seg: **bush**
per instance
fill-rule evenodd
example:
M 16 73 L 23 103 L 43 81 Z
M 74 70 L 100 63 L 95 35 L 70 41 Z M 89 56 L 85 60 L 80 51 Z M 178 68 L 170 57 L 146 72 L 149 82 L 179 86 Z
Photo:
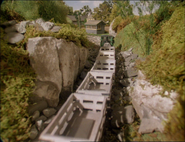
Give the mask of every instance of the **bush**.
M 6 42 L 1 39 L 0 44 L 1 42 L 1 54 L 0 65 L 1 71 L 0 73 L 1 77 L 0 84 L 1 90 L 0 88 L 1 98 L 1 107 L 0 114 L 1 112 L 0 118 L 1 124 L 0 129 L 1 137 L 4 142 L 22 141 L 26 140 L 29 136 L 29 132 L 31 125 L 30 118 L 27 112 L 28 102 L 29 95 L 30 95 L 32 91 L 34 86 L 35 74 L 32 68 L 28 63 L 29 58 L 28 55 L 27 51 L 24 50 L 23 47 L 9 46 Z M 2 34 L 2 29 L 1 32 Z
M 66 39 L 66 41 L 70 41 L 74 42 L 77 46 L 83 46 L 87 48 L 89 47 L 89 41 L 88 41 L 85 29 L 81 29 L 73 27 L 69 24 L 63 24 L 57 23 L 56 25 L 63 27 L 59 30 L 59 32 L 58 33 L 54 33 L 50 31 L 45 31 L 41 32 L 37 31 L 35 27 L 29 27 L 27 28 L 27 32 L 25 34 L 25 39 L 19 44 L 23 45 L 27 43 L 28 38 L 35 37 L 46 37 L 51 36 L 59 39 L 60 38 Z

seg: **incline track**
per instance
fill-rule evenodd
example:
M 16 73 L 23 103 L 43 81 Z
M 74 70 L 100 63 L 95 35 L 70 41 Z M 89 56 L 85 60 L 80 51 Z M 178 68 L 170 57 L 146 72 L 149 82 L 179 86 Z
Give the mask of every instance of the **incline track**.
M 111 96 L 111 92 L 115 70 L 116 61 L 115 60 L 115 48 L 109 45 L 109 43 L 105 43 L 103 47 L 100 48 L 99 53 L 94 64 L 94 65 L 88 73 L 83 81 L 74 94 L 73 92 L 64 104 L 60 109 L 55 117 L 52 121 L 41 134 L 39 138 L 41 140 L 56 142 L 84 141 L 99 141 L 101 138 L 103 130 L 103 125 L 105 121 L 106 115 L 106 109 L 110 100 Z

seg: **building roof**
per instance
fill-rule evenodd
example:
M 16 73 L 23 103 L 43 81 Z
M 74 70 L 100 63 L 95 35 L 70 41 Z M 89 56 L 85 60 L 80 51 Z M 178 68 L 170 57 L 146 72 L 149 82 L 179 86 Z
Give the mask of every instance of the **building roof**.
M 76 21 L 77 21 L 74 15 L 68 15 L 67 17 L 73 21 L 73 22 Z M 84 21 L 87 17 L 87 15 L 81 16 L 81 19 L 79 20 Z
M 86 22 L 85 25 L 96 25 L 100 23 L 101 21 L 104 25 L 105 23 L 103 21 L 99 20 L 93 20 Z
M 90 19 L 94 19 L 91 13 L 87 18 Z

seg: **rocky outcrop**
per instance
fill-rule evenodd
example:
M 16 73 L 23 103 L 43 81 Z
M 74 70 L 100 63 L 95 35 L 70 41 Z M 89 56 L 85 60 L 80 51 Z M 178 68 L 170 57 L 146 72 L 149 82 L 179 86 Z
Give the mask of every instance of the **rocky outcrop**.
M 4 30 L 6 34 L 5 33 L 4 40 L 5 40 L 10 43 L 13 44 L 17 43 L 23 40 L 24 39 L 24 35 L 26 32 L 26 26 L 33 26 L 35 27 L 37 31 L 50 31 L 55 33 L 60 31 L 59 30 L 62 28 L 59 26 L 55 26 L 54 23 L 45 21 L 41 18 L 40 18 L 34 21 L 22 21 L 18 23 L 14 20 L 3 23 L 0 26 L 6 29 L 4 29 Z
M 86 62 L 88 55 L 88 51 L 86 48 L 82 47 L 80 48 L 76 46 L 73 42 L 67 42 L 66 40 L 62 39 L 58 39 L 51 37 L 35 37 L 37 38 L 32 38 L 28 39 L 27 49 L 29 53 L 30 61 L 31 64 L 37 75 L 36 87 L 33 94 L 32 98 L 33 102 L 45 99 L 50 107 L 55 107 L 58 105 L 59 99 L 59 95 L 65 95 L 66 91 L 70 93 L 72 92 L 73 88 L 74 81 L 75 81 L 80 72 L 83 68 Z
M 57 48 L 56 39 L 52 37 L 35 37 L 37 38 L 32 38 L 28 39 L 27 48 L 27 50 L 29 53 L 30 60 L 31 64 L 37 75 L 37 80 L 40 82 L 37 82 L 36 88 L 34 93 L 41 98 L 45 98 L 50 106 L 57 106 L 57 105 L 59 101 L 59 95 L 61 91 L 62 85 L 62 74 L 59 67 L 59 62 Z
M 175 101 L 176 97 L 177 99 L 178 94 L 172 91 L 170 92 L 165 91 L 166 96 L 161 97 L 160 93 L 163 89 L 161 86 L 157 85 L 153 85 L 148 81 L 146 79 L 144 74 L 139 70 L 138 73 L 138 77 L 136 80 L 134 87 L 128 87 L 129 95 L 130 95 L 132 99 L 132 103 L 135 109 L 141 120 L 141 124 L 139 130 L 140 133 L 150 133 L 154 131 L 158 131 L 162 132 L 163 130 L 162 120 L 167 120 L 167 113 L 173 108 Z
M 172 109 L 178 94 L 172 91 L 170 92 L 165 91 L 163 98 L 160 94 L 163 90 L 162 86 L 157 85 L 153 85 L 148 81 L 147 80 L 145 76 L 141 71 L 137 71 L 135 67 L 135 60 L 137 59 L 141 60 L 141 58 L 138 58 L 138 55 L 132 52 L 133 48 L 131 48 L 127 51 L 120 52 L 119 56 L 123 58 L 123 66 L 120 62 L 120 67 L 118 72 L 118 76 L 121 76 L 119 81 L 122 86 L 123 87 L 127 87 L 127 89 L 129 96 L 134 108 L 141 120 L 141 123 L 138 132 L 143 134 L 144 133 L 150 133 L 154 131 L 158 131 L 162 132 L 164 127 L 162 123 L 162 121 L 167 119 L 167 113 Z M 121 95 L 117 95 L 120 96 L 116 98 L 121 98 Z

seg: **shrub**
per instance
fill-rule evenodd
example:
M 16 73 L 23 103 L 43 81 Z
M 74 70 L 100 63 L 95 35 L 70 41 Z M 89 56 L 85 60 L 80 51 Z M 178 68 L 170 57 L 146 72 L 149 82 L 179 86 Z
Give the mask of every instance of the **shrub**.
M 30 95 L 32 91 L 34 86 L 35 74 L 28 62 L 29 59 L 27 51 L 26 51 L 21 47 L 17 47 L 8 45 L 6 42 L 1 39 L 0 44 L 1 42 L 1 56 L 0 63 L 1 73 L 0 71 L 1 78 L 0 83 L 1 103 L 0 118 L 1 124 L 0 129 L 1 137 L 4 142 L 22 141 L 26 140 L 29 136 L 29 132 L 31 125 L 30 118 L 27 112 L 28 102 L 29 95 Z
M 29 27 L 28 26 L 27 31 L 25 35 L 25 39 L 24 39 L 21 44 L 23 45 L 27 43 L 28 38 L 35 37 L 46 37 L 51 36 L 59 39 L 60 38 L 66 39 L 66 41 L 70 41 L 74 42 L 77 46 L 83 46 L 88 48 L 89 46 L 89 42 L 87 38 L 85 29 L 81 29 L 70 26 L 72 25 L 67 24 L 63 24 L 57 23 L 56 25 L 60 26 L 62 27 L 58 33 L 54 33 L 50 31 L 46 31 L 40 32 L 36 30 L 37 29 L 33 27 Z
M 41 17 L 45 20 L 47 21 L 53 18 L 54 18 L 55 22 L 64 23 L 68 22 L 66 20 L 66 19 L 68 11 L 67 8 L 68 10 L 67 6 L 64 5 L 63 2 L 59 1 L 50 1 L 48 0 L 44 1 L 40 0 L 38 2 L 39 6 L 38 8 L 38 12 L 40 16 Z

